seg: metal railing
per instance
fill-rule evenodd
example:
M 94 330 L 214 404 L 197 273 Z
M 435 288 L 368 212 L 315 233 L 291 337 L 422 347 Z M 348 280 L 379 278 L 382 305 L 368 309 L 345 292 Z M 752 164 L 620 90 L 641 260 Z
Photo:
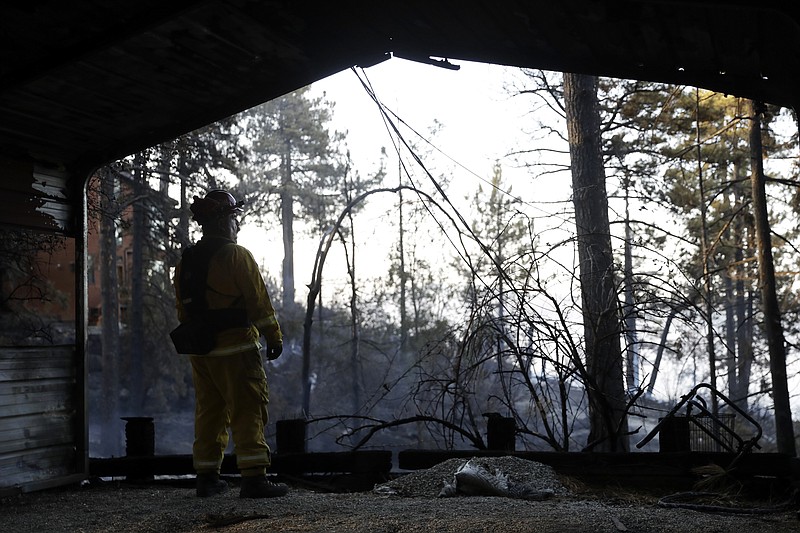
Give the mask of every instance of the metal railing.
M 737 453 L 734 463 L 744 454 L 760 447 L 758 442 L 762 435 L 762 428 L 756 421 L 726 396 L 708 384 L 702 383 L 697 385 L 678 402 L 636 446 L 640 449 L 653 439 L 668 421 L 679 416 L 687 418 L 690 429 L 689 450 L 694 451 L 727 452 Z M 698 392 L 702 389 L 706 389 L 724 404 L 726 412 L 722 413 L 709 411 L 706 401 Z M 749 427 L 750 438 L 743 438 L 735 429 L 736 413 Z M 685 407 L 685 414 L 677 414 Z

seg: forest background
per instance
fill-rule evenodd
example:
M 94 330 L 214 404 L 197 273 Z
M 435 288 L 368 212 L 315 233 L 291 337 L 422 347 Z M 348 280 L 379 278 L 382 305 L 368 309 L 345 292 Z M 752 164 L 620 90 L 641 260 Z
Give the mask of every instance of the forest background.
M 486 447 L 486 422 L 497 415 L 514 419 L 518 450 L 631 449 L 679 398 L 698 383 L 710 383 L 764 427 L 763 450 L 779 450 L 772 357 L 759 284 L 757 227 L 751 186 L 753 102 L 693 88 L 467 64 L 455 71 L 393 60 L 365 71 L 351 70 L 102 168 L 90 184 L 94 229 L 101 245 L 94 264 L 104 294 L 90 362 L 91 455 L 121 455 L 123 445 L 121 416 L 154 416 L 158 453 L 190 453 L 193 394 L 188 360 L 174 353 L 167 334 L 176 322 L 170 276 L 182 249 L 200 236 L 187 211 L 193 196 L 221 186 L 247 202 L 239 242 L 250 248 L 263 268 L 287 340 L 283 357 L 267 364 L 271 421 L 305 418 L 310 449 Z M 793 421 L 799 411 L 797 289 L 797 119 L 787 110 L 768 107 L 759 115 L 776 282 L 785 351 L 788 394 Z M 599 166 L 578 165 L 574 103 L 595 84 Z M 606 215 L 605 231 L 584 231 L 589 211 Z M 583 167 L 595 169 L 589 182 L 576 179 Z

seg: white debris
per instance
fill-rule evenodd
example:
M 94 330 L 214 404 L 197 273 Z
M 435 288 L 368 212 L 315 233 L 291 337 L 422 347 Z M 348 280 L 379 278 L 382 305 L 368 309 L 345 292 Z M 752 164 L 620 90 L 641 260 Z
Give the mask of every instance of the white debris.
M 452 483 L 445 482 L 443 487 L 438 497 L 450 497 L 459 495 L 476 496 L 499 496 L 535 500 L 542 500 L 554 495 L 554 491 L 550 489 L 539 490 L 525 483 L 518 483 L 509 481 L 508 475 L 499 470 L 492 472 L 484 466 L 479 464 L 474 460 L 468 460 L 456 470 Z
M 568 494 L 568 490 L 563 486 L 552 468 L 544 464 L 512 456 L 499 457 L 475 457 L 468 459 L 450 459 L 428 469 L 416 471 L 375 487 L 374 492 L 380 495 L 442 497 L 475 495 L 498 496 L 531 500 L 542 500 L 558 494 L 563 495 Z
M 445 482 L 444 487 L 438 496 L 451 496 L 459 494 L 470 495 L 479 495 L 504 496 L 508 494 L 508 477 L 501 472 L 491 473 L 486 468 L 474 463 L 472 460 L 468 460 L 455 471 L 452 484 Z

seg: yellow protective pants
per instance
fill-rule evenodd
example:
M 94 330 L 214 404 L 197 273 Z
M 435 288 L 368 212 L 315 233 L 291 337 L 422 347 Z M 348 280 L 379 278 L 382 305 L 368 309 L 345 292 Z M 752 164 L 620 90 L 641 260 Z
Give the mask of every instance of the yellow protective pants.
M 265 427 L 268 421 L 268 388 L 265 373 L 260 354 L 255 348 L 244 352 L 221 356 L 190 356 L 195 390 L 195 437 L 193 447 L 193 461 L 196 472 L 201 473 L 219 472 L 225 450 L 228 444 L 228 426 L 231 430 L 238 467 L 242 475 L 262 475 L 270 464 L 270 451 L 265 438 Z

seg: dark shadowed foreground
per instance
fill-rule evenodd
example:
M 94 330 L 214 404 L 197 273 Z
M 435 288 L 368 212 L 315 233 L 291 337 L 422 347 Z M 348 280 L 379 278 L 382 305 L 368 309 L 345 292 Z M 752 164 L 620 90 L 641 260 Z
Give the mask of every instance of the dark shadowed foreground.
M 231 491 L 209 499 L 196 498 L 190 480 L 162 481 L 138 485 L 114 482 L 97 482 L 75 487 L 14 496 L 1 500 L 0 521 L 3 531 L 21 532 L 321 532 L 387 533 L 392 532 L 502 533 L 529 532 L 713 532 L 717 533 L 798 532 L 800 528 L 797 504 L 779 506 L 736 502 L 728 498 L 675 498 L 668 494 L 644 494 L 586 486 L 559 477 L 542 464 L 505 459 L 492 465 L 510 481 L 525 483 L 551 496 L 531 500 L 500 496 L 468 496 L 436 497 L 444 484 L 453 481 L 453 472 L 463 461 L 452 460 L 427 470 L 407 475 L 366 492 L 345 494 L 323 493 L 294 485 L 287 496 L 269 500 L 239 500 L 237 479 L 230 479 Z

